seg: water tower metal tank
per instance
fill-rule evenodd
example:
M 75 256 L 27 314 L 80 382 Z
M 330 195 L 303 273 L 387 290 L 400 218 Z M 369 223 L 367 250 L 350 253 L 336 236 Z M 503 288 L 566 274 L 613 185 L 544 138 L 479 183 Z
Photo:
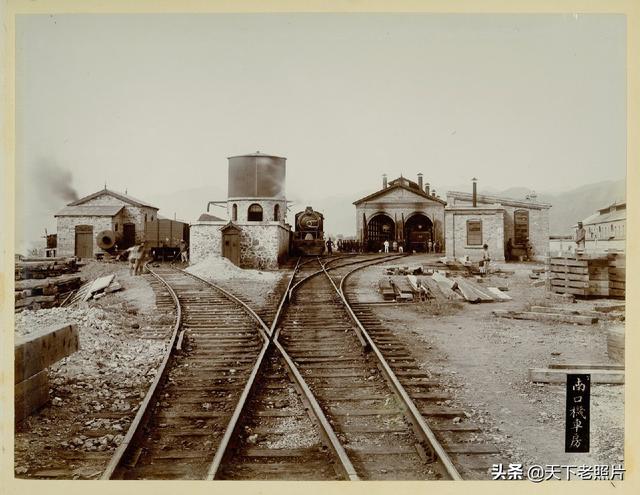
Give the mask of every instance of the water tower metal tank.
M 286 158 L 264 154 L 257 152 L 253 154 L 229 157 L 228 188 L 228 198 L 285 198 Z

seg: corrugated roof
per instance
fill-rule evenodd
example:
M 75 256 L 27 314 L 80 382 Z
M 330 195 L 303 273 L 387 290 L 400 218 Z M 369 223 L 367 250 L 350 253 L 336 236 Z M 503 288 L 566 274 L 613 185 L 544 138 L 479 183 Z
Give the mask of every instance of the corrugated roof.
M 491 195 L 477 194 L 477 201 L 483 203 L 497 203 L 509 206 L 539 208 L 551 208 L 550 204 L 527 200 L 521 200 L 513 198 L 500 197 Z M 456 191 L 447 191 L 447 198 L 466 200 L 472 200 L 472 193 Z
M 593 215 L 582 221 L 583 225 L 591 225 L 595 224 L 612 222 L 626 219 L 626 209 L 620 209 L 608 213 L 602 214 L 597 213 Z
M 53 216 L 110 216 L 108 217 L 114 216 L 120 212 L 124 207 L 121 205 L 107 205 L 103 206 L 93 205 L 80 205 L 78 206 L 67 206 L 58 212 Z
M 110 190 L 106 189 L 101 190 L 89 195 L 84 197 L 69 204 L 68 206 L 76 206 L 80 205 L 85 202 L 95 198 L 101 195 L 106 194 L 112 196 L 121 200 L 137 206 L 143 206 L 153 208 L 157 210 L 158 208 L 148 203 L 133 197 L 129 195 Z

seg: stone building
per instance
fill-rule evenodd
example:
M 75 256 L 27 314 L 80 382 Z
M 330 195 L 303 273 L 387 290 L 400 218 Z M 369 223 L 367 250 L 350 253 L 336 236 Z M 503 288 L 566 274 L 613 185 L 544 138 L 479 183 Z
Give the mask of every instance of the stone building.
M 227 210 L 227 219 L 201 219 L 191 224 L 190 239 L 190 259 L 193 264 L 212 254 L 226 257 L 239 266 L 246 268 L 277 269 L 280 263 L 288 256 L 291 228 L 286 222 L 287 201 L 285 195 L 286 158 L 257 153 L 228 158 L 229 173 L 228 198 L 223 201 L 214 201 L 210 202 L 225 205 Z
M 626 202 L 615 202 L 610 205 L 602 209 L 582 221 L 586 234 L 585 249 L 589 252 L 602 251 L 609 249 L 625 250 L 626 232 Z
M 128 195 L 115 192 L 106 188 L 71 203 L 54 215 L 57 219 L 57 256 L 77 256 L 83 258 L 93 257 L 97 253 L 105 252 L 96 244 L 96 235 L 102 231 L 107 230 L 113 230 L 119 239 L 118 244 L 120 248 L 126 248 L 136 243 L 144 240 L 145 221 L 152 221 L 157 218 L 158 208 Z
M 403 177 L 387 182 L 387 176 L 383 175 L 382 189 L 352 203 L 356 206 L 356 221 L 358 237 L 368 251 L 379 251 L 386 239 L 392 244 L 395 240 L 406 252 L 425 251 L 428 240 L 443 246 L 444 240 L 444 210 L 446 203 L 431 190 L 429 182 L 423 186 L 423 177 L 420 172 L 417 183 Z
M 551 205 L 537 202 L 535 195 L 529 196 L 523 200 L 485 195 L 475 193 L 475 181 L 474 184 L 474 193 L 451 191 L 447 193 L 447 206 L 445 210 L 445 229 L 446 235 L 445 250 L 447 258 L 460 258 L 468 256 L 471 261 L 481 259 L 483 245 L 487 244 L 491 260 L 504 261 L 507 243 L 510 239 L 513 247 L 511 254 L 515 258 L 525 255 L 527 240 L 530 244 L 533 259 L 543 261 L 549 254 L 549 209 Z

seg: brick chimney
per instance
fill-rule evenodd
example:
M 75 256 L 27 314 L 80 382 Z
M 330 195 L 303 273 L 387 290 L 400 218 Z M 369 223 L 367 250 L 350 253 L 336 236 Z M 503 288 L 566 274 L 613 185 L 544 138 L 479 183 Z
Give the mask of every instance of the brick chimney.
M 477 206 L 477 178 L 474 177 L 472 180 L 473 186 L 472 202 L 472 206 L 475 207 Z
M 430 193 L 430 183 L 426 183 L 424 190 L 427 195 L 431 194 Z
M 387 180 L 387 176 L 388 175 L 384 174 L 382 176 L 383 181 L 382 183 L 383 189 L 387 188 L 388 187 Z
M 418 185 L 420 190 L 422 191 L 423 189 L 423 175 L 422 173 L 418 173 L 417 175 L 418 179 Z

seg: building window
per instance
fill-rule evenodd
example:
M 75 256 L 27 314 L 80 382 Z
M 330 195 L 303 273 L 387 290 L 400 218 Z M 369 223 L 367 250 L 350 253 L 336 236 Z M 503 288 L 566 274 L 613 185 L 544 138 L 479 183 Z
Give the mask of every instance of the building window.
M 529 210 L 516 210 L 514 213 L 514 244 L 517 246 L 524 246 L 529 238 Z
M 467 220 L 467 245 L 472 246 L 479 245 L 483 245 L 482 234 L 482 222 L 479 220 Z
M 280 209 L 278 204 L 277 203 L 274 207 L 274 211 L 273 218 L 274 221 L 279 221 L 279 211 Z
M 145 212 L 145 223 L 147 220 L 147 215 Z
M 263 219 L 263 211 L 262 207 L 258 204 L 253 204 L 249 206 L 247 220 L 250 221 L 262 221 Z
M 232 221 L 237 221 L 237 219 L 238 209 L 237 204 L 233 204 L 232 207 Z
M 115 230 L 117 233 L 118 229 L 118 223 L 116 223 L 115 226 Z

